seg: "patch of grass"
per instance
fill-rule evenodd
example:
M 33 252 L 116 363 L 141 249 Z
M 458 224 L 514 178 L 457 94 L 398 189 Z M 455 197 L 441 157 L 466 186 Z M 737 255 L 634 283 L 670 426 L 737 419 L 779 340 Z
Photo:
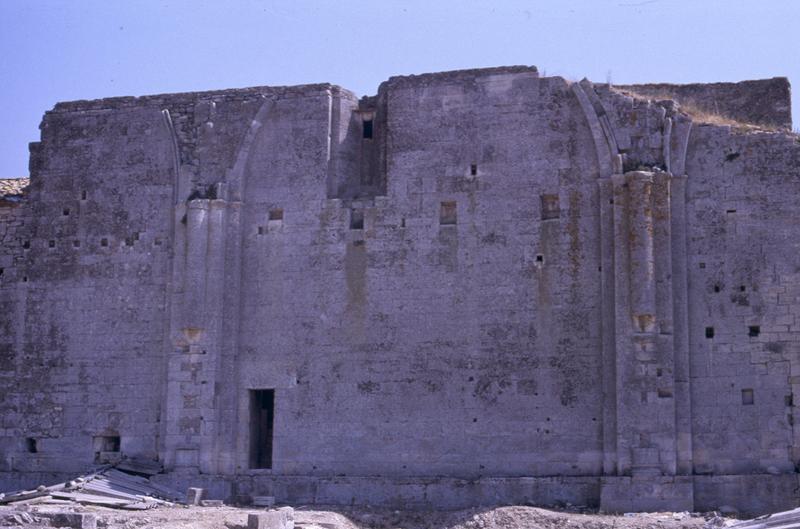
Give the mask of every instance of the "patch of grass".
M 655 101 L 656 102 L 664 100 L 674 101 L 679 111 L 691 117 L 693 121 L 699 124 L 704 124 L 722 126 L 729 126 L 738 132 L 775 131 L 780 131 L 780 129 L 772 125 L 746 122 L 732 118 L 721 113 L 709 111 L 707 108 L 703 108 L 694 101 L 688 100 L 679 101 L 674 95 L 667 92 L 657 91 L 642 93 L 626 89 L 617 89 L 617 91 L 638 99 Z

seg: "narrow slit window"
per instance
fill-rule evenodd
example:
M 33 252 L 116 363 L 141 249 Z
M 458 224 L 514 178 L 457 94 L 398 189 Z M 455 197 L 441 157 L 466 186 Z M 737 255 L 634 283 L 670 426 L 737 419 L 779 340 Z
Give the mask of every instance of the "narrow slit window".
M 454 201 L 442 201 L 440 208 L 440 225 L 453 225 L 457 224 L 457 203 Z
M 350 230 L 363 230 L 364 226 L 364 215 L 363 210 L 352 209 L 350 219 Z
M 472 176 L 476 176 L 478 173 L 478 168 L 477 164 L 471 164 L 470 167 L 470 175 Z
M 250 390 L 250 468 L 257 469 L 272 469 L 273 436 L 275 389 Z
M 368 120 L 363 120 L 362 137 L 365 139 L 373 139 L 373 119 L 366 119 Z
M 85 190 L 84 189 L 81 193 L 81 200 L 87 200 L 87 191 Z

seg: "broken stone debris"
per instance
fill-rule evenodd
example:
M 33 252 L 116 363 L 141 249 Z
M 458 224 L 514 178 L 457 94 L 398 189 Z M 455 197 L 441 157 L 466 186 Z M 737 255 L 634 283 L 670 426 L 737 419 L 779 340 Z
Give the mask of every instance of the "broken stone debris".
M 184 499 L 181 494 L 151 482 L 148 478 L 128 472 L 124 472 L 116 468 L 106 467 L 94 473 L 88 474 L 66 482 L 47 487 L 41 486 L 34 490 L 24 490 L 0 495 L 0 504 L 16 505 L 35 504 L 65 504 L 76 503 L 84 505 L 96 505 L 116 508 L 140 510 L 177 503 L 182 503 Z
M 83 513 L 48 511 L 38 511 L 34 513 L 21 511 L 17 512 L 8 512 L 0 513 L 0 527 L 38 527 L 42 526 L 49 527 L 66 527 L 74 529 L 96 529 L 97 525 L 97 516 L 93 513 Z
M 728 526 L 732 529 L 764 529 L 768 528 L 773 529 L 783 529 L 796 528 L 800 527 L 800 508 L 775 513 L 758 517 L 750 520 L 747 520 Z
M 204 492 L 203 488 L 196 488 L 192 487 L 187 490 L 186 499 L 186 503 L 189 505 L 200 505 L 203 498 Z

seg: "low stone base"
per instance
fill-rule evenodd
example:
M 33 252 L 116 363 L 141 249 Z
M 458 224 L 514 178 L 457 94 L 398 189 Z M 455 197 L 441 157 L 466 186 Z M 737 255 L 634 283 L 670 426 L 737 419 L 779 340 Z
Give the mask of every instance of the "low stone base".
M 600 508 L 605 512 L 611 513 L 632 512 L 677 511 L 694 511 L 693 481 L 691 476 L 649 476 L 647 477 L 603 477 L 601 483 L 601 491 Z
M 738 510 L 742 515 L 753 516 L 789 510 L 800 507 L 800 473 L 775 475 L 767 474 L 739 475 L 694 476 L 694 486 L 695 510 L 702 511 L 718 510 L 722 506 L 729 506 Z
M 209 497 L 224 499 L 232 503 L 249 504 L 255 496 L 273 496 L 277 504 L 368 505 L 404 509 L 457 509 L 484 506 L 513 505 L 563 506 L 567 504 L 598 507 L 600 495 L 600 477 L 529 477 L 487 478 L 468 480 L 441 477 L 437 478 L 344 477 L 280 476 L 265 474 L 240 475 L 235 477 L 225 476 L 191 475 L 174 473 L 154 477 L 156 481 L 178 490 L 184 490 L 188 487 L 203 487 Z
M 303 476 L 286 476 L 254 473 L 235 476 L 216 476 L 184 471 L 153 476 L 154 481 L 180 491 L 193 487 L 205 488 L 206 497 L 245 505 L 258 496 L 273 496 L 278 504 L 339 505 L 369 505 L 405 509 L 455 509 L 517 504 L 544 506 L 583 505 L 600 508 L 607 512 L 623 512 L 664 510 L 681 511 L 711 511 L 727 505 L 748 516 L 787 510 L 800 506 L 800 474 L 750 474 L 746 475 L 626 477 L 513 477 L 467 480 L 447 478 L 331 477 Z M 77 474 L 21 472 L 0 472 L 0 492 L 35 488 L 39 485 L 50 485 L 75 478 Z

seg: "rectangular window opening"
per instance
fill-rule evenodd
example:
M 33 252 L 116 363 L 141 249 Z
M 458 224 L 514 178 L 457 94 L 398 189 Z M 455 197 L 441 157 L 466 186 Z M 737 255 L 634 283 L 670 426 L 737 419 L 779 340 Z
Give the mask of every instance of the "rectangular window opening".
M 87 191 L 83 190 L 81 193 L 81 200 L 87 200 Z
M 363 120 L 362 137 L 365 139 L 373 139 L 373 119 L 368 120 Z
M 274 208 L 269 211 L 268 216 L 268 220 L 271 221 L 282 221 L 283 219 L 283 213 L 284 213 L 282 208 Z
M 35 438 L 26 438 L 26 448 L 28 453 L 36 453 L 38 452 L 38 448 L 37 441 Z
M 62 213 L 63 216 L 69 216 L 70 214 L 70 209 L 68 208 L 63 208 Z
M 79 248 L 81 244 L 82 243 L 78 240 L 74 240 L 73 243 L 73 247 L 75 248 Z
M 709 339 L 714 338 L 715 332 L 714 327 L 706 327 L 705 330 L 705 337 Z
M 101 246 L 104 247 L 108 247 L 109 243 L 107 238 L 102 238 L 101 241 Z
M 250 390 L 250 469 L 272 469 L 273 434 L 275 389 L 261 389 L 259 390 Z
M 742 389 L 741 392 L 742 405 L 754 405 L 754 393 L 753 389 Z
M 119 435 L 102 435 L 102 436 L 93 436 L 92 444 L 96 463 L 104 463 L 109 461 L 111 457 L 107 454 L 118 454 L 121 450 L 121 441 Z
M 440 208 L 440 225 L 453 225 L 457 224 L 457 203 L 454 201 L 442 201 Z
M 102 436 L 95 436 L 93 439 L 93 447 L 95 452 L 120 452 L 121 442 L 119 435 L 106 435 Z
M 472 176 L 476 176 L 478 173 L 478 168 L 477 164 L 471 164 L 470 167 L 470 175 Z
M 760 333 L 760 326 L 756 325 L 754 325 L 748 327 L 748 336 L 751 337 L 758 337 Z
M 51 249 L 56 247 L 56 243 L 55 240 L 49 240 L 48 243 L 48 247 L 51 248 Z
M 540 194 L 541 206 L 541 219 L 544 220 L 556 219 L 560 217 L 560 209 L 559 194 Z
M 350 230 L 363 230 L 364 226 L 364 214 L 362 210 L 352 209 L 350 219 Z

